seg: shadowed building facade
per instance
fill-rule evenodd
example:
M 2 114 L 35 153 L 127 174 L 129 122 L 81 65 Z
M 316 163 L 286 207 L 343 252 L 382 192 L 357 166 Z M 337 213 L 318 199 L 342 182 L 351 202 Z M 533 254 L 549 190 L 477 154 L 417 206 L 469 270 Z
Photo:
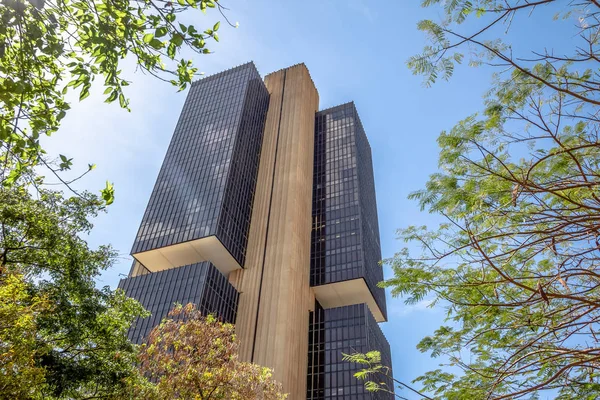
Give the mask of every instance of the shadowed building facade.
M 342 353 L 348 354 L 378 350 L 382 353 L 383 364 L 391 367 L 391 358 L 389 345 L 377 323 L 387 320 L 385 291 L 376 284 L 383 280 L 383 271 L 378 265 L 381 255 L 371 150 L 354 103 L 349 103 L 317 112 L 315 122 L 315 141 L 313 190 L 310 282 L 316 298 L 314 308 L 310 315 L 307 399 L 392 399 L 392 394 L 383 392 L 375 393 L 365 392 L 363 383 L 352 376 L 361 367 L 342 361 Z M 385 383 L 391 388 L 394 383 L 388 378 Z
M 341 352 L 380 350 L 384 361 L 391 365 L 390 349 L 377 323 L 387 320 L 384 291 L 375 285 L 384 278 L 378 263 L 381 257 L 370 146 L 353 103 L 318 112 L 319 96 L 307 69 L 302 63 L 267 75 L 263 81 L 252 62 L 194 82 L 190 89 L 133 246 L 134 262 L 128 277 L 118 285 L 152 312 L 151 317 L 137 321 L 130 331 L 130 338 L 139 343 L 176 303 L 196 303 L 202 312 L 215 314 L 225 321 L 235 323 L 240 346 L 240 358 L 271 368 L 291 399 L 391 399 L 393 395 L 367 393 L 351 374 L 358 367 L 341 361 Z

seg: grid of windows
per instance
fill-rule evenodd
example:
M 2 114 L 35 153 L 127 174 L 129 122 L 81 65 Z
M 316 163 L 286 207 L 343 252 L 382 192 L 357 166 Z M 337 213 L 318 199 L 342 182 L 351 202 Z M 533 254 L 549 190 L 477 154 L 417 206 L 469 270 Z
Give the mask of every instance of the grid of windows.
M 127 278 L 120 281 L 119 288 L 123 289 L 127 296 L 137 299 L 145 309 L 151 312 L 151 316 L 146 318 L 138 318 L 134 323 L 129 331 L 129 338 L 135 343 L 141 343 L 144 337 L 166 316 L 175 303 L 187 304 L 193 302 L 204 315 L 212 314 L 217 316 L 226 322 L 235 323 L 239 294 L 223 275 L 209 261 L 148 274 Z
M 359 278 L 364 278 L 383 314 L 386 315 L 385 293 L 383 289 L 377 287 L 377 283 L 383 280 L 383 272 L 378 263 L 381 259 L 371 152 L 365 133 L 353 103 L 348 103 L 317 113 L 315 124 L 315 153 L 313 185 L 313 224 L 311 244 L 311 286 L 319 285 Z
M 394 395 L 390 393 L 379 392 L 375 393 L 367 392 L 364 388 L 364 382 L 358 380 L 352 375 L 361 369 L 360 365 L 342 361 L 342 353 L 366 352 L 372 350 L 379 350 L 382 355 L 382 363 L 391 367 L 390 347 L 366 304 L 362 304 L 324 310 L 317 302 L 315 306 L 315 311 L 310 313 L 309 348 L 307 395 L 307 400 L 364 400 L 369 399 L 384 400 L 393 399 Z M 393 383 L 391 379 L 386 379 L 386 385 L 393 390 Z
M 229 251 L 241 257 L 236 257 L 242 266 L 245 258 L 248 235 L 259 164 L 264 126 L 269 97 L 262 80 L 258 76 L 248 82 L 245 105 L 235 146 L 224 196 L 223 204 L 218 224 L 217 236 Z M 260 134 L 256 133 L 260 129 Z
M 253 63 L 249 63 L 203 79 L 193 83 L 174 133 L 133 246 L 132 254 L 214 235 L 219 238 L 240 265 L 244 264 L 247 239 L 264 125 L 269 95 Z
M 365 270 L 365 277 L 367 284 L 371 289 L 382 312 L 386 315 L 386 308 L 385 293 L 384 289 L 377 287 L 377 284 L 383 280 L 383 269 L 378 265 L 382 258 L 380 243 L 378 220 L 376 201 L 373 166 L 370 146 L 358 114 L 354 106 L 353 107 L 356 145 L 357 153 L 358 177 L 360 195 L 361 237 L 363 249 Z

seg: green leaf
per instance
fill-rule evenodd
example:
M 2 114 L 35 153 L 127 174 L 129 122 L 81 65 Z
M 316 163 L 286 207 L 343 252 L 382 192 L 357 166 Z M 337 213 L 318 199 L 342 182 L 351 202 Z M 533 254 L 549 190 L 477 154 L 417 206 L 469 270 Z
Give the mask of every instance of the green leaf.
M 220 21 L 216 23 L 213 28 L 213 31 L 217 31 L 219 29 L 220 25 Z
M 71 157 L 70 159 L 65 156 L 61 154 L 59 156 L 61 160 L 61 162 L 59 165 L 60 170 L 63 171 L 68 170 L 71 168 L 73 159 Z
M 163 48 L 164 47 L 164 43 L 159 40 L 155 38 L 154 38 L 150 41 L 149 45 L 155 49 L 158 50 Z
M 114 194 L 115 196 L 114 188 L 113 184 L 108 181 L 106 181 L 106 185 L 104 189 L 101 190 L 101 194 L 103 199 L 104 200 L 106 205 L 111 205 L 114 201 Z
M 155 37 L 158 38 L 165 36 L 167 34 L 168 30 L 166 26 L 164 26 L 156 29 L 155 33 Z
M 109 97 L 105 100 L 105 103 L 110 103 L 116 100 L 119 94 L 120 93 L 116 90 L 113 90 L 113 91 Z
M 122 108 L 126 108 L 127 106 L 127 102 L 123 93 L 120 93 L 119 96 L 119 101 L 120 105 Z
M 180 34 L 176 34 L 172 36 L 171 42 L 177 46 L 181 46 L 183 42 L 184 38 Z
M 169 58 L 173 59 L 175 58 L 177 46 L 173 43 L 170 43 L 167 49 L 167 54 Z
M 150 33 L 148 33 L 144 35 L 143 38 L 144 43 L 151 43 L 154 38 L 154 34 Z
M 84 85 L 80 93 L 79 100 L 80 101 L 84 100 L 86 98 L 90 95 L 89 86 L 90 85 Z

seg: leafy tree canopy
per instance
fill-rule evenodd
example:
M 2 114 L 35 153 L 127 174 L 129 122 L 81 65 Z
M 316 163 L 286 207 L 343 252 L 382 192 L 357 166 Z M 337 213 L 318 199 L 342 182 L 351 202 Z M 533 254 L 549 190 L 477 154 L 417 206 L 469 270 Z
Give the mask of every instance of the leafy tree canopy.
M 4 277 L 0 285 L 0 391 L 6 398 L 31 398 L 44 383 L 45 371 L 35 361 L 45 352 L 46 348 L 40 348 L 37 339 L 38 332 L 36 322 L 36 316 L 41 312 L 46 312 L 50 306 L 44 298 L 28 292 L 27 286 L 20 275 L 11 274 Z
M 281 385 L 272 379 L 272 372 L 267 368 L 238 360 L 238 348 L 233 325 L 221 323 L 212 316 L 205 317 L 191 304 L 184 306 L 179 305 L 170 313 L 170 317 L 153 329 L 142 348 L 139 360 L 142 373 L 158 383 L 155 387 L 139 392 L 144 398 L 163 399 L 187 399 L 274 400 L 287 398 L 281 392 Z
M 449 1 L 425 0 L 422 5 L 441 9 L 442 21 L 422 21 L 418 27 L 426 32 L 430 41 L 423 53 L 410 59 L 408 65 L 430 84 L 440 77 L 450 77 L 456 64 L 468 53 L 472 64 L 499 67 L 482 113 L 470 115 L 439 136 L 439 172 L 431 176 L 424 189 L 410 195 L 422 208 L 447 220 L 436 229 L 409 227 L 399 231 L 399 237 L 411 245 L 387 261 L 395 275 L 383 284 L 411 304 L 427 298 L 447 309 L 447 323 L 420 342 L 418 349 L 444 360 L 440 368 L 415 379 L 433 399 L 534 399 L 547 394 L 559 399 L 595 399 L 600 391 L 600 174 L 598 49 L 600 4 L 594 0 L 574 2 L 506 0 Z M 572 46 L 558 54 L 546 40 L 543 30 L 536 31 L 541 48 L 518 52 L 510 34 L 516 24 L 546 24 L 572 28 Z M 555 21 L 543 19 L 554 13 Z
M 91 250 L 82 237 L 93 227 L 89 221 L 105 205 L 98 197 L 87 193 L 66 199 L 59 193 L 41 189 L 34 196 L 25 186 L 0 189 L 0 364 L 2 393 L 15 393 L 15 398 L 61 398 L 116 397 L 135 382 L 143 381 L 135 367 L 136 355 L 135 347 L 127 339 L 127 330 L 136 316 L 144 314 L 144 310 L 136 301 L 126 298 L 122 291 L 113 292 L 108 287 L 96 288 L 95 278 L 115 261 L 115 253 L 109 246 Z
M 207 42 L 218 39 L 219 22 L 199 28 L 181 21 L 180 14 L 190 9 L 197 9 L 206 12 L 211 9 L 222 11 L 223 7 L 215 0 L 7 0 L 0 3 L 0 143 L 2 147 L 0 181 L 4 186 L 11 185 L 22 175 L 38 164 L 45 166 L 57 177 L 61 171 L 71 168 L 73 160 L 62 154 L 57 165 L 50 165 L 40 145 L 40 137 L 54 133 L 70 108 L 65 95 L 72 90 L 78 91 L 80 101 L 88 97 L 94 80 L 101 79 L 107 103 L 118 101 L 121 107 L 129 108 L 124 88 L 131 83 L 122 77 L 120 66 L 125 57 L 131 57 L 141 70 L 184 90 L 198 70 L 190 60 L 182 57 L 181 53 L 185 48 L 200 54 L 210 53 Z M 108 204 L 112 202 L 114 191 L 108 183 L 102 194 Z
M 215 0 L 147 0 L 141 1 L 99 0 L 7 0 L 0 3 L 0 374 L 0 394 L 15 398 L 131 398 L 131 390 L 150 390 L 153 386 L 138 372 L 136 347 L 127 340 L 127 329 L 136 317 L 146 315 L 140 305 L 119 291 L 96 287 L 95 279 L 115 262 L 116 253 L 109 245 L 91 249 L 84 239 L 92 227 L 90 220 L 114 201 L 114 189 L 108 181 L 101 197 L 71 189 L 74 180 L 65 180 L 63 172 L 72 168 L 74 160 L 61 154 L 57 160 L 49 159 L 40 144 L 40 138 L 54 134 L 70 108 L 67 99 L 69 91 L 77 91 L 80 101 L 88 97 L 94 81 L 100 79 L 108 103 L 115 102 L 129 110 L 125 87 L 131 83 L 121 76 L 122 60 L 129 56 L 141 70 L 184 90 L 198 71 L 184 55 L 186 49 L 199 54 L 207 54 L 210 41 L 218 41 L 219 22 L 207 24 L 201 28 L 186 23 L 182 12 L 217 10 L 223 14 L 223 7 Z M 52 183 L 74 192 L 73 198 L 47 189 Z M 53 183 L 39 174 L 50 174 Z M 90 163 L 84 175 L 95 168 Z

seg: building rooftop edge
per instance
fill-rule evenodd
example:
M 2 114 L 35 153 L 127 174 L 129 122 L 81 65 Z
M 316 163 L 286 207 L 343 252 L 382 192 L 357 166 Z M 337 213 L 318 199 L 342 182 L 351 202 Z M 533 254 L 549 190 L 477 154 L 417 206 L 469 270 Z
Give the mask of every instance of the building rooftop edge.
M 195 80 L 191 84 L 192 86 L 204 81 L 212 79 L 234 70 L 250 66 L 257 72 L 260 77 L 261 75 L 253 60 L 247 62 L 210 75 L 202 76 Z M 315 88 L 318 94 L 318 89 L 314 82 L 310 73 L 310 71 L 304 62 L 300 62 L 268 73 L 261 77 L 263 78 L 267 76 L 284 70 L 300 66 L 304 67 L 306 71 L 311 82 Z
M 256 66 L 253 61 L 248 61 L 248 62 L 229 68 L 209 75 L 203 76 L 193 81 L 192 82 L 192 86 L 201 82 L 221 76 L 225 74 L 234 70 L 239 69 L 250 66 L 260 75 L 260 74 Z
M 369 149 L 371 149 L 370 143 L 367 135 L 361 120 L 358 110 L 354 101 L 350 101 L 320 110 L 315 115 L 321 115 L 325 114 L 350 106 L 353 108 L 356 115 L 357 122 L 365 136 Z
M 333 106 L 320 110 L 316 113 L 324 113 L 333 111 L 338 108 L 342 108 L 346 106 L 351 105 L 356 109 L 356 106 L 353 100 Z
M 310 80 L 313 85 L 317 91 L 318 94 L 318 89 L 313 80 L 309 69 L 304 62 L 300 62 L 295 64 L 294 64 L 271 72 L 265 75 L 265 77 L 272 74 L 286 70 L 292 68 L 301 66 L 304 67 L 308 74 Z

